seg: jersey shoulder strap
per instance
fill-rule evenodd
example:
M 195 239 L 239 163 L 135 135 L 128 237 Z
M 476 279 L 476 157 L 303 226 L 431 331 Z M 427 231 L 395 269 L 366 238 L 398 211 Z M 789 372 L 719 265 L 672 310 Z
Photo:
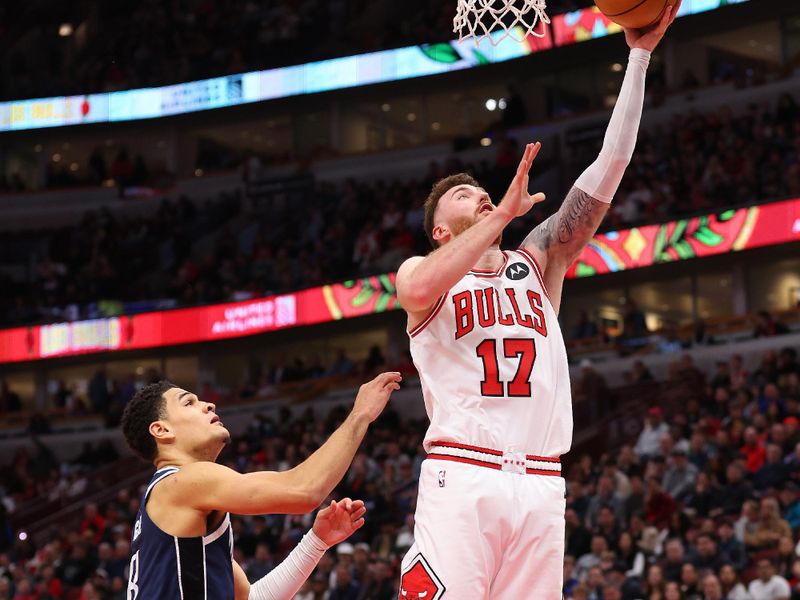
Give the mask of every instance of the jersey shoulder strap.
M 173 474 L 179 471 L 179 467 L 165 467 L 155 472 L 144 494 L 143 503 L 146 503 L 150 493 L 156 484 L 168 476 Z

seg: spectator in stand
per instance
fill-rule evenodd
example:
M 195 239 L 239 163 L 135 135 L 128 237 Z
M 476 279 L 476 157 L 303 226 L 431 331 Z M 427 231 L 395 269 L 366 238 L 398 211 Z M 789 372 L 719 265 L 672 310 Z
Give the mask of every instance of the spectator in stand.
M 591 569 L 596 567 L 602 563 L 602 556 L 608 549 L 608 544 L 606 540 L 603 536 L 597 535 L 592 538 L 591 545 L 591 551 L 581 556 L 577 561 L 575 565 L 575 575 L 581 581 L 585 579 Z
M 749 374 L 744 367 L 742 357 L 738 354 L 734 354 L 730 360 L 730 374 L 731 388 L 734 390 L 738 390 L 744 388 L 747 382 Z
M 774 565 L 770 560 L 765 558 L 758 561 L 758 577 L 751 582 L 748 591 L 754 600 L 790 600 L 791 594 L 791 589 L 786 579 L 776 574 Z
M 661 567 L 656 564 L 653 564 L 648 567 L 647 576 L 643 588 L 646 600 L 663 600 L 664 598 L 665 581 Z
M 739 450 L 745 458 L 745 462 L 746 468 L 751 474 L 755 474 L 763 465 L 766 459 L 766 450 L 763 443 L 760 439 L 757 431 L 755 427 L 750 426 L 745 429 L 744 434 L 744 444 Z
M 88 391 L 90 405 L 93 413 L 98 414 L 104 414 L 107 410 L 111 400 L 109 389 L 109 382 L 106 376 L 105 368 L 101 366 L 90 380 Z
M 720 581 L 724 595 L 724 600 L 753 600 L 752 596 L 750 596 L 744 584 L 739 581 L 739 577 L 736 568 L 732 565 L 723 565 L 720 571 Z
M 778 502 L 775 498 L 767 497 L 761 500 L 758 523 L 757 521 L 754 531 L 745 534 L 745 544 L 750 549 L 766 549 L 777 548 L 779 540 L 785 536 L 792 537 L 792 531 L 789 525 L 780 515 Z
M 726 597 L 723 594 L 723 589 L 719 579 L 712 573 L 705 575 L 702 581 L 703 599 L 701 600 L 725 600 Z
M 245 569 L 246 574 L 249 582 L 253 583 L 262 578 L 274 568 L 275 564 L 271 557 L 271 554 L 268 545 L 264 543 L 259 543 L 256 548 L 253 560 L 248 562 Z
M 347 376 L 351 375 L 355 372 L 356 368 L 355 364 L 350 359 L 343 348 L 339 348 L 336 352 L 336 357 L 332 365 L 328 371 L 328 376 Z
M 640 434 L 634 449 L 637 455 L 645 460 L 655 455 L 659 452 L 659 446 L 661 438 L 665 435 L 669 433 L 669 427 L 663 420 L 663 410 L 658 406 L 653 406 L 648 410 L 647 417 L 644 428 Z
M 662 489 L 660 478 L 653 476 L 647 480 L 647 494 L 645 500 L 645 515 L 647 522 L 652 524 L 659 528 L 665 527 L 669 521 L 675 510 L 676 504 L 673 498 Z
M 336 581 L 335 585 L 330 591 L 327 596 L 327 600 L 358 600 L 361 590 L 360 584 L 352 578 L 350 567 L 344 564 L 339 564 L 336 568 L 335 572 L 336 576 Z
M 19 395 L 11 389 L 6 381 L 2 380 L 0 383 L 0 413 L 9 412 L 19 412 L 22 408 L 22 403 Z
M 698 572 L 692 563 L 688 562 L 683 564 L 681 571 L 680 583 L 676 582 L 669 582 L 666 596 L 668 600 L 681 600 L 685 598 L 689 600 L 701 600 L 699 592 L 700 581 Z M 677 594 L 669 595 L 669 589 L 670 584 L 674 584 L 677 588 L 676 590 Z
M 645 341 L 643 338 L 647 337 L 648 331 L 644 314 L 638 307 L 635 301 L 631 298 L 627 298 L 625 304 L 625 309 L 623 317 L 623 331 L 621 339 L 626 345 L 635 347 L 644 345 Z
M 671 454 L 671 462 L 666 471 L 663 478 L 662 483 L 665 492 L 674 499 L 683 500 L 691 493 L 698 474 L 698 468 L 692 463 L 688 461 L 687 454 L 685 450 L 681 448 L 674 448 Z
M 358 600 L 394 600 L 397 593 L 393 579 L 394 576 L 388 562 L 384 559 L 377 559 L 372 565 L 366 580 L 359 595 Z
M 729 563 L 730 559 L 718 546 L 715 537 L 710 533 L 703 532 L 697 536 L 694 550 L 691 557 L 691 562 L 701 573 L 705 572 L 718 573 L 722 566 Z
M 652 374 L 642 361 L 638 360 L 633 363 L 631 377 L 633 384 L 645 383 L 654 381 L 654 378 Z
M 573 327 L 571 339 L 574 340 L 583 340 L 593 338 L 598 335 L 598 329 L 596 323 L 589 318 L 588 314 L 584 309 L 579 312 L 577 324 Z
M 788 333 L 788 328 L 783 324 L 775 320 L 773 316 L 766 310 L 761 310 L 756 314 L 755 321 L 755 326 L 753 332 L 753 338 L 765 337 L 769 337 L 777 335 L 782 335 Z
M 769 444 L 766 449 L 766 455 L 765 464 L 754 474 L 753 481 L 754 488 L 761 491 L 780 488 L 786 479 L 787 471 L 783 461 L 783 453 L 781 447 L 776 444 Z
M 593 363 L 589 359 L 585 359 L 580 362 L 581 373 L 580 377 L 573 387 L 573 400 L 579 415 L 593 423 L 598 417 L 607 413 L 610 408 L 609 403 L 607 384 L 604 377 L 594 369 Z

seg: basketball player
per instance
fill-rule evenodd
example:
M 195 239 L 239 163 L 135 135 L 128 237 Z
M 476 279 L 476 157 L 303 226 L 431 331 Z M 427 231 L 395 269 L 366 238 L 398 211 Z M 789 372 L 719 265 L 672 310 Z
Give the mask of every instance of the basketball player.
M 332 503 L 318 514 L 313 526 L 283 563 L 251 586 L 239 565 L 232 559 L 233 543 L 229 512 L 248 515 L 272 513 L 301 514 L 315 509 L 330 493 L 344 475 L 370 423 L 378 417 L 393 391 L 399 389 L 400 374 L 386 372 L 361 386 L 349 417 L 314 454 L 298 466 L 285 472 L 257 472 L 242 474 L 214 462 L 231 436 L 215 412 L 215 405 L 198 399 L 196 395 L 165 381 L 142 388 L 125 408 L 121 428 L 130 447 L 142 457 L 153 462 L 157 470 L 146 489 L 134 527 L 127 600 L 289 600 L 305 581 L 327 548 L 345 539 L 363 524 L 364 502 L 347 499 Z
M 528 195 L 528 172 L 541 144 L 528 144 L 516 174 L 503 200 L 495 207 L 479 184 L 467 174 L 452 175 L 436 183 L 425 205 L 425 229 L 435 250 L 427 256 L 408 259 L 398 271 L 397 285 L 399 301 L 407 312 L 411 353 L 418 370 L 430 423 L 424 442 L 428 457 L 421 468 L 413 545 L 403 561 L 399 599 L 451 599 L 552 600 L 561 598 L 563 577 L 565 489 L 558 458 L 571 448 L 572 413 L 567 355 L 557 319 L 565 273 L 598 228 L 619 185 L 633 152 L 643 105 L 645 77 L 650 55 L 674 19 L 677 6 L 668 9 L 656 28 L 646 32 L 626 30 L 624 35 L 631 50 L 625 78 L 598 158 L 576 181 L 557 213 L 535 228 L 516 251 L 500 251 L 501 233 L 512 220 L 527 213 L 544 195 Z

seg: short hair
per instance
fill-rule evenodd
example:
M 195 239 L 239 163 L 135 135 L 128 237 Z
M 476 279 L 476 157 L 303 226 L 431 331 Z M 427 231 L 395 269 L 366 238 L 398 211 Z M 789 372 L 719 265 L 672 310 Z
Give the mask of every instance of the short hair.
M 761 565 L 762 563 L 766 563 L 770 568 L 775 569 L 775 563 L 772 559 L 765 557 L 763 557 L 757 560 L 757 566 Z
M 449 190 L 460 185 L 471 185 L 475 187 L 479 187 L 479 183 L 470 175 L 466 173 L 458 173 L 446 177 L 435 183 L 424 204 L 424 229 L 429 241 L 434 249 L 438 248 L 438 244 L 434 238 L 432 231 L 434 227 L 434 215 L 439 202 L 442 196 Z
M 150 424 L 166 416 L 164 393 L 169 390 L 178 386 L 168 381 L 159 381 L 159 382 L 147 385 L 137 392 L 126 406 L 121 419 L 121 427 L 128 446 L 138 455 L 148 461 L 153 461 L 157 455 L 157 445 L 149 430 Z

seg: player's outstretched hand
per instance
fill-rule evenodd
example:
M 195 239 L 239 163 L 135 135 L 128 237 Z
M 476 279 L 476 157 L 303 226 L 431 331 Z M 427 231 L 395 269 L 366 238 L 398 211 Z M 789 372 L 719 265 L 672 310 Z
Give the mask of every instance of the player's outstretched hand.
M 353 412 L 365 416 L 369 422 L 372 422 L 378 417 L 385 407 L 393 391 L 399 390 L 402 378 L 399 372 L 386 372 L 379 375 L 371 381 L 363 384 L 360 388 L 354 404 Z
M 333 546 L 348 538 L 354 532 L 364 525 L 364 517 L 366 510 L 364 503 L 360 500 L 353 501 L 349 498 L 345 498 L 338 502 L 332 500 L 330 505 L 318 512 L 312 527 L 315 534 L 328 546 Z
M 661 19 L 657 25 L 644 30 L 624 28 L 626 41 L 630 48 L 640 48 L 652 52 L 661 41 L 670 25 L 674 22 L 681 5 L 682 0 L 678 0 L 674 5 L 668 5 Z
M 527 144 L 516 174 L 497 209 L 504 213 L 509 222 L 515 218 L 524 215 L 536 204 L 545 200 L 545 195 L 540 192 L 531 196 L 528 192 L 529 171 L 533 162 L 541 149 L 541 143 L 537 142 L 533 144 Z

